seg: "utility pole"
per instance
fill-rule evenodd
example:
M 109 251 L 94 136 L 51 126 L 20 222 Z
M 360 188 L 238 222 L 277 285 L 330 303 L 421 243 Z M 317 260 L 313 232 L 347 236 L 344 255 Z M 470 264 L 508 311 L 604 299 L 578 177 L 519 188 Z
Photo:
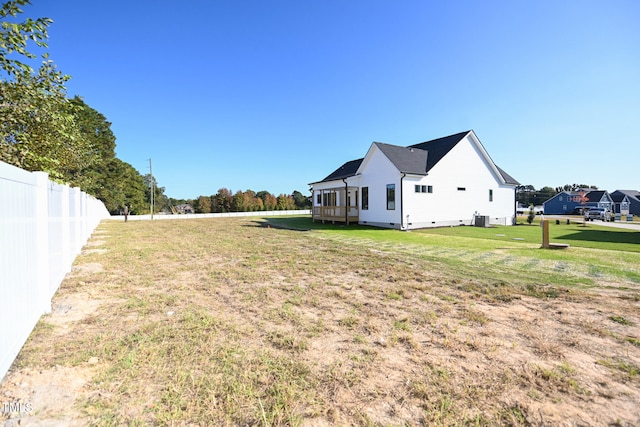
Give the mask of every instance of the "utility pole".
M 150 167 L 150 187 L 151 193 L 150 197 L 151 211 L 150 217 L 152 221 L 153 220 L 154 210 L 154 180 L 152 170 L 152 161 L 150 157 L 149 161 Z

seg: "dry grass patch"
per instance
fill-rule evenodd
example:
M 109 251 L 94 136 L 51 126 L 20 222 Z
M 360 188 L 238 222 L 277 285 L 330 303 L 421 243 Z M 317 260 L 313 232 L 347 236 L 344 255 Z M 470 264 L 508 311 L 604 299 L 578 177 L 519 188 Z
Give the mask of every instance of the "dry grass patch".
M 139 222 L 103 222 L 99 228 L 100 251 L 85 251 L 55 297 L 53 313 L 43 317 L 0 389 L 0 395 L 28 401 L 42 395 L 41 372 L 65 371 L 74 404 L 27 414 L 2 414 L 37 421 L 56 417 L 80 424 L 111 425 L 510 425 L 639 423 L 640 310 L 638 284 L 621 281 L 581 290 L 550 282 L 534 284 L 494 278 L 492 269 L 458 272 L 453 263 L 435 261 L 430 255 L 459 257 L 459 251 L 429 248 L 424 256 L 416 245 L 376 244 L 356 236 L 348 238 L 315 231 L 308 232 L 269 228 L 257 219 L 202 219 L 198 220 Z M 511 265 L 522 264 L 557 269 L 557 263 L 511 260 Z M 20 388 L 20 383 L 28 383 L 28 392 Z

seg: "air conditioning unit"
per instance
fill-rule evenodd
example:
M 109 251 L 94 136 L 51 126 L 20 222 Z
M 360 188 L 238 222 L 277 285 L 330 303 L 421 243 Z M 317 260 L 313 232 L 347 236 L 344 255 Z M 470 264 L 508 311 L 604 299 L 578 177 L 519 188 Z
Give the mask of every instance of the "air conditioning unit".
M 478 227 L 489 227 L 490 223 L 490 217 L 488 216 L 476 216 L 475 219 L 475 226 Z

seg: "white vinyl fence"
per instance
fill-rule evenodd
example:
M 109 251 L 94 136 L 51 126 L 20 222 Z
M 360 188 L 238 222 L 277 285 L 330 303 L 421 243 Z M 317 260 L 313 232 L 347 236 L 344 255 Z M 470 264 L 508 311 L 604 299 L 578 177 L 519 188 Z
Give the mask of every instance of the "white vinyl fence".
M 308 209 L 304 210 L 290 210 L 268 211 L 237 212 L 217 213 L 189 214 L 154 214 L 153 219 L 158 220 L 193 219 L 208 218 L 245 217 L 283 216 L 298 215 L 310 215 L 311 211 Z M 128 215 L 128 221 L 150 220 L 151 218 L 149 214 L 143 215 Z M 114 215 L 109 218 L 116 220 L 124 220 L 124 215 Z
M 102 202 L 76 188 L 51 182 L 45 172 L 29 172 L 0 161 L 0 380 L 4 377 L 41 315 L 51 311 L 51 299 L 83 246 L 101 220 L 110 216 Z

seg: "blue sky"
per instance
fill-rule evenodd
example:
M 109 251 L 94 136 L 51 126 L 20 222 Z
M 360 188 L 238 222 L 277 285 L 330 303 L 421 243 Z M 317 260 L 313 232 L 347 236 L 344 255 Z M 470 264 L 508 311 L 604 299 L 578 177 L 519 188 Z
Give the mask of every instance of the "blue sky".
M 52 18 L 48 51 L 60 70 L 72 76 L 67 86 L 69 96 L 78 95 L 107 117 L 117 138 L 117 156 L 145 174 L 152 158 L 154 175 L 169 197 L 186 198 L 215 194 L 220 187 L 288 194 L 297 189 L 307 195 L 308 183 L 322 179 L 345 161 L 363 157 L 373 140 L 406 146 L 473 128 L 493 160 L 522 183 L 537 187 L 579 183 L 595 185 L 602 189 L 640 189 L 637 167 L 640 153 L 637 129 L 640 113 L 640 2 L 633 0 L 502 1 L 252 0 L 189 0 L 181 2 L 160 0 L 33 0 L 23 16 Z

